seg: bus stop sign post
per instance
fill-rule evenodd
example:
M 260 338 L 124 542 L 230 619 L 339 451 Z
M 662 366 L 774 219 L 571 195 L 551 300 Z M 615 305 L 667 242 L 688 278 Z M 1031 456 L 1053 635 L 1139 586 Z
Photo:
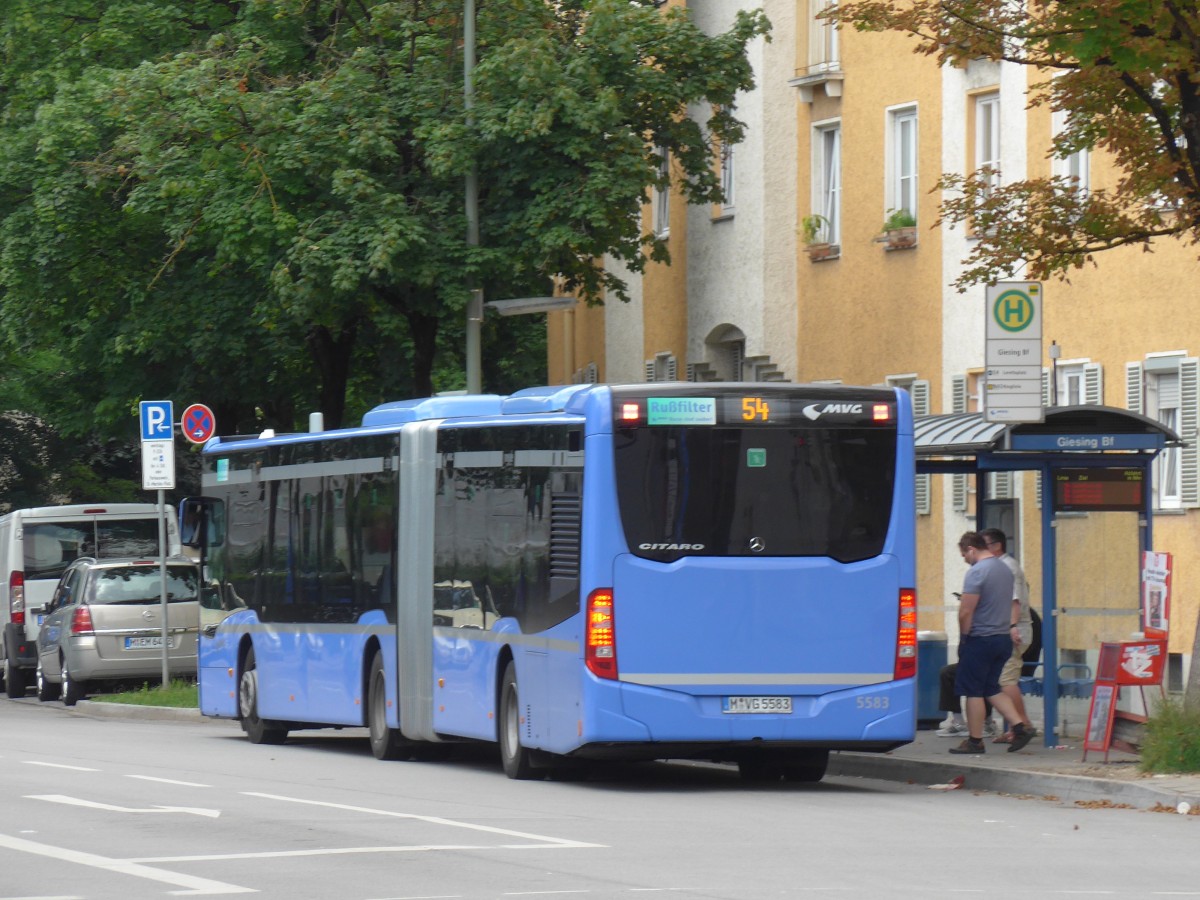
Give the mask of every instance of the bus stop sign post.
M 156 489 L 158 502 L 161 628 L 162 658 L 162 686 L 165 691 L 170 682 L 169 657 L 168 598 L 166 564 L 165 490 L 175 488 L 175 474 L 173 405 L 172 401 L 142 401 L 139 405 L 139 416 L 141 429 L 143 489 Z

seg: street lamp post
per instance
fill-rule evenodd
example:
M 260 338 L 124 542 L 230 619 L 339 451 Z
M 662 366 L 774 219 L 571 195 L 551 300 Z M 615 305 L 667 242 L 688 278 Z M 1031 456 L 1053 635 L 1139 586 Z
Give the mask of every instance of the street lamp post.
M 466 309 L 465 337 L 466 365 L 466 387 L 469 394 L 478 394 L 482 392 L 481 363 L 481 329 L 483 317 L 483 288 L 472 286 Z M 473 72 L 475 65 L 475 0 L 465 0 L 464 23 L 464 107 L 468 133 L 474 124 L 473 111 Z M 473 158 L 465 179 L 465 207 L 467 222 L 467 247 L 477 247 L 479 243 L 478 172 L 476 163 Z

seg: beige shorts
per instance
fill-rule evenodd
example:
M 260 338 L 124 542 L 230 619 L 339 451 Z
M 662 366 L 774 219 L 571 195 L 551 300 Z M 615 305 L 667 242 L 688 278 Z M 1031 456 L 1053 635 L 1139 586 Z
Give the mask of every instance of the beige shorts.
M 999 685 L 1004 686 L 1018 684 L 1024 662 L 1023 655 L 1029 644 L 1015 644 L 1013 653 L 1005 664 L 999 677 Z

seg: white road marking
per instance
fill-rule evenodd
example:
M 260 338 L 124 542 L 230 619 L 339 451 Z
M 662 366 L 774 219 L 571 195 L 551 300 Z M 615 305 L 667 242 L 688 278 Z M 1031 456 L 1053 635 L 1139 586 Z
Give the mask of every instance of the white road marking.
M 101 770 L 93 768 L 31 760 L 25 760 L 22 764 L 31 765 L 85 772 L 97 772 Z
M 126 861 L 34 842 L 6 835 L 0 834 L 0 846 L 13 850 L 52 858 L 65 862 L 92 867 L 113 873 L 169 884 L 184 889 L 170 892 L 177 895 L 227 894 L 257 892 L 253 889 L 150 867 Z
M 608 845 L 573 841 L 478 824 L 447 819 L 440 817 L 403 813 L 392 811 L 254 792 L 243 792 L 244 795 L 262 798 L 362 813 L 407 819 L 448 826 L 542 842 L 543 846 L 569 848 L 602 848 Z M 524 848 L 524 845 L 504 845 L 507 849 L 516 846 Z
M 215 818 L 220 816 L 220 811 L 210 809 L 155 805 L 150 808 L 131 808 L 108 804 L 61 795 L 27 795 L 24 799 L 36 799 L 49 802 L 103 810 L 130 813 L 162 813 L 166 812 L 181 813 Z
M 239 853 L 137 858 L 133 858 L 128 861 L 140 863 L 166 863 L 220 861 L 333 855 L 458 850 L 483 851 L 497 848 L 484 845 L 407 845 L 399 846 L 364 847 L 269 851 L 251 851 Z
M 201 788 L 210 788 L 210 785 L 178 780 L 157 777 L 144 775 L 130 774 L 126 774 L 124 777 L 161 783 Z

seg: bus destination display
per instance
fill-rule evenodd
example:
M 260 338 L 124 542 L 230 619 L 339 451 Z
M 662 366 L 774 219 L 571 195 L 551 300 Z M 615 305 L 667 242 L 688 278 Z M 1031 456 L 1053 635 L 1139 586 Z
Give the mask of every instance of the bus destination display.
M 1065 512 L 1104 511 L 1140 511 L 1144 509 L 1144 470 L 1140 468 L 1074 468 L 1054 470 L 1055 489 L 1054 494 L 1055 510 Z
M 766 395 L 725 395 L 717 397 L 670 396 L 618 400 L 615 409 L 617 422 L 628 425 L 673 426 L 835 424 L 895 424 L 894 403 L 868 401 L 842 402 L 777 397 Z

